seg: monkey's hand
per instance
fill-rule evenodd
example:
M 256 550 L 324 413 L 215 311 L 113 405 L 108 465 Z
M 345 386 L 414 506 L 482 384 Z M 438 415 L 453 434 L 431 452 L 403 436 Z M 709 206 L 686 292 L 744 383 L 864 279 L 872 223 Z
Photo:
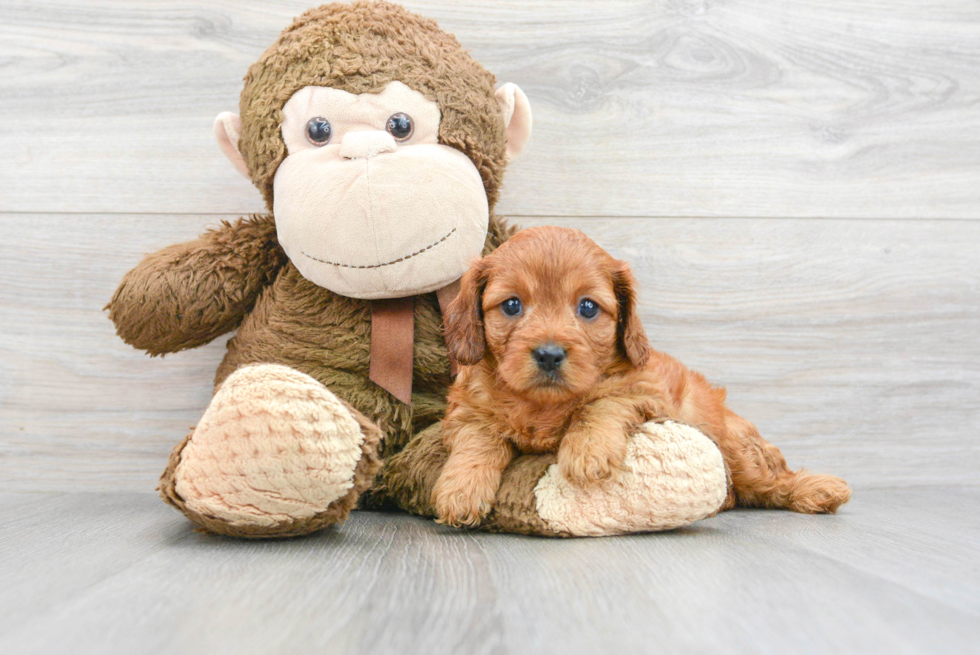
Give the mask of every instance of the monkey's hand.
M 178 351 L 203 345 L 218 336 L 236 328 L 253 305 L 262 289 L 270 283 L 287 258 L 277 242 L 274 218 L 270 215 L 252 217 L 231 223 L 226 222 L 193 241 L 168 247 L 149 255 L 125 276 L 106 307 L 120 337 L 130 345 L 156 355 Z

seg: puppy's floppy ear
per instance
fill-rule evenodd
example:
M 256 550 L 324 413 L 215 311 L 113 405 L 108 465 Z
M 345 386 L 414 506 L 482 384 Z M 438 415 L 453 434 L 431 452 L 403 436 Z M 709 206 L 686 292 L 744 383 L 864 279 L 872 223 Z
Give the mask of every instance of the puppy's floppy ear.
M 463 365 L 472 365 L 477 363 L 483 358 L 486 348 L 484 329 L 483 325 L 482 296 L 489 274 L 490 266 L 486 257 L 474 263 L 461 279 L 459 293 L 449 305 L 444 321 L 445 327 L 445 337 L 450 356 Z
M 637 311 L 637 283 L 630 269 L 629 265 L 625 262 L 616 262 L 612 270 L 613 286 L 619 308 L 617 332 L 619 344 L 625 355 L 636 368 L 645 365 L 650 355 L 651 348 Z

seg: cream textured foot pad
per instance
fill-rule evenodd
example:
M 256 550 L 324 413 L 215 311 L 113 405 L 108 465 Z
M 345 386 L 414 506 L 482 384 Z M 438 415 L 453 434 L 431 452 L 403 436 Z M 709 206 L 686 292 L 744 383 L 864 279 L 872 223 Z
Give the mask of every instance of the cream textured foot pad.
M 710 439 L 694 428 L 672 422 L 652 423 L 644 425 L 631 439 L 624 468 L 618 479 L 589 488 L 579 487 L 566 480 L 555 465 L 551 465 L 534 489 L 538 515 L 556 532 L 580 536 L 595 536 L 674 529 L 711 515 L 720 509 L 726 498 L 727 478 L 721 453 Z
M 241 368 L 228 377 L 218 390 L 182 452 L 175 473 L 175 489 L 189 510 L 237 526 L 267 527 L 312 517 L 351 490 L 364 439 L 359 423 L 338 398 L 311 376 L 281 365 L 259 365 Z

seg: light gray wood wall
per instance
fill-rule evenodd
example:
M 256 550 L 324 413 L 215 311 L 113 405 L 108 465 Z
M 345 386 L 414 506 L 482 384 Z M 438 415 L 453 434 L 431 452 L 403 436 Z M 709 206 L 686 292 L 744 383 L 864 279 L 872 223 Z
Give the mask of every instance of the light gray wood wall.
M 506 1 L 407 2 L 451 31 L 503 81 L 517 82 L 534 107 L 535 131 L 529 151 L 509 171 L 499 210 L 525 225 L 558 224 L 583 228 L 614 254 L 632 260 L 642 283 L 643 318 L 655 343 L 729 388 L 730 403 L 784 449 L 791 463 L 842 474 L 859 487 L 980 482 L 980 6 L 975 0 L 899 1 Z M 220 110 L 235 109 L 244 70 L 307 2 L 1 2 L 0 9 L 0 490 L 151 490 L 171 446 L 198 420 L 224 344 L 152 360 L 118 341 L 102 310 L 119 278 L 146 252 L 193 236 L 220 219 L 263 210 L 258 193 L 227 164 L 211 139 L 211 121 Z

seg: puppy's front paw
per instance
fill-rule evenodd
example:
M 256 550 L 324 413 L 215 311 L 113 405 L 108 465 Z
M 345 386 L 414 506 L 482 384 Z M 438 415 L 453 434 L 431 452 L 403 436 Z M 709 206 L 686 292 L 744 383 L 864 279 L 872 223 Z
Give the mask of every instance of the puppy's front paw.
M 471 485 L 455 484 L 441 477 L 433 492 L 433 504 L 437 515 L 436 522 L 458 528 L 478 526 L 483 518 L 490 510 L 494 493 Z
M 558 451 L 558 466 L 561 473 L 569 482 L 581 486 L 597 484 L 617 477 L 625 458 L 625 442 L 621 447 L 617 439 L 615 444 L 600 438 L 579 437 L 571 434 L 565 438 Z

